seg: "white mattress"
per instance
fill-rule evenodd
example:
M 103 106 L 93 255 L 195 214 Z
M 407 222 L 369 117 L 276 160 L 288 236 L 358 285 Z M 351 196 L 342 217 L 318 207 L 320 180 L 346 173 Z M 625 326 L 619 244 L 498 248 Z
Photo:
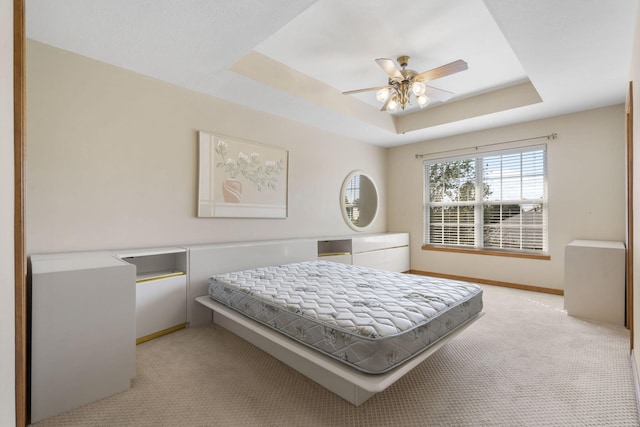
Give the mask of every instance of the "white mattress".
M 482 289 L 477 285 L 465 282 L 377 270 L 368 268 L 322 261 L 311 261 L 215 275 L 211 277 L 209 289 L 210 297 L 287 336 L 366 373 L 383 373 L 402 363 L 427 348 L 482 311 Z

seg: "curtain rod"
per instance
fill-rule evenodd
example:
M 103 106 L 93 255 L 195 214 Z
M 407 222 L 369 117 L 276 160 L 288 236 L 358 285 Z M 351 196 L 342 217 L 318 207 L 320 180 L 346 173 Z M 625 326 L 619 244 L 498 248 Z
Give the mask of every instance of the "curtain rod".
M 557 133 L 552 133 L 552 134 L 533 137 L 520 139 L 482 145 L 482 147 L 486 147 L 511 143 L 532 140 L 540 139 L 555 140 L 557 137 Z M 478 150 L 479 146 L 469 147 L 456 149 L 437 152 L 421 154 L 415 154 L 416 159 L 421 158 L 427 156 L 456 152 L 457 151 L 462 151 L 472 149 Z

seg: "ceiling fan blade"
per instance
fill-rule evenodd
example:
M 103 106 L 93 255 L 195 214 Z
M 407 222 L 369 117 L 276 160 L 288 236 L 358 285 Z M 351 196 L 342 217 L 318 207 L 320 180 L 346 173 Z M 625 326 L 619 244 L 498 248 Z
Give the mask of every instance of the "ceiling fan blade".
M 420 79 L 425 82 L 433 80 L 440 78 L 462 71 L 467 70 L 468 66 L 466 62 L 462 60 L 458 60 L 448 64 L 432 69 L 416 75 L 414 79 Z
M 386 85 L 384 86 L 380 86 L 367 88 L 342 92 L 342 94 L 346 95 L 358 93 L 371 91 L 378 90 L 385 88 L 391 88 L 391 86 Z
M 425 95 L 429 98 L 433 100 L 437 100 L 443 102 L 448 100 L 453 97 L 454 93 L 444 90 L 436 88 L 431 86 L 426 85 L 425 91 Z
M 375 60 L 382 69 L 386 72 L 388 76 L 392 78 L 399 79 L 401 82 L 404 78 L 400 71 L 395 64 L 393 60 L 386 58 L 380 58 Z

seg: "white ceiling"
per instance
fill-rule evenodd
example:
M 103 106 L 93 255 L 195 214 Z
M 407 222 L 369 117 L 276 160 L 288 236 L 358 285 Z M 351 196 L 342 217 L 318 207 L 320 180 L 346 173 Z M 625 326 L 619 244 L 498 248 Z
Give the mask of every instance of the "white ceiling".
M 625 102 L 638 0 L 405 0 L 401 2 L 367 0 L 27 0 L 26 16 L 27 36 L 32 39 L 184 87 L 380 146 L 393 146 L 606 106 Z M 387 76 L 373 60 L 383 57 L 394 59 L 403 54 L 411 57 L 409 68 L 421 72 L 462 58 L 470 69 L 428 83 L 433 86 L 456 93 L 447 103 L 434 103 L 422 111 L 412 107 L 397 115 L 382 112 L 373 92 L 345 96 L 340 92 L 386 84 Z

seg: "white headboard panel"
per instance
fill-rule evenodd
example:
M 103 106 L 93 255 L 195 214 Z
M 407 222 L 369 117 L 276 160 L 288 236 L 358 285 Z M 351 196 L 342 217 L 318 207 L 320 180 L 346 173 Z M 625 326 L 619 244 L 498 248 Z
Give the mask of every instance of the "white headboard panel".
M 187 247 L 189 255 L 189 291 L 187 305 L 187 318 L 191 326 L 198 326 L 212 322 L 212 311 L 194 301 L 196 297 L 208 294 L 209 277 L 214 274 L 266 266 L 313 260 L 317 259 L 317 239 L 297 239 L 295 240 L 281 240 L 216 244 Z

